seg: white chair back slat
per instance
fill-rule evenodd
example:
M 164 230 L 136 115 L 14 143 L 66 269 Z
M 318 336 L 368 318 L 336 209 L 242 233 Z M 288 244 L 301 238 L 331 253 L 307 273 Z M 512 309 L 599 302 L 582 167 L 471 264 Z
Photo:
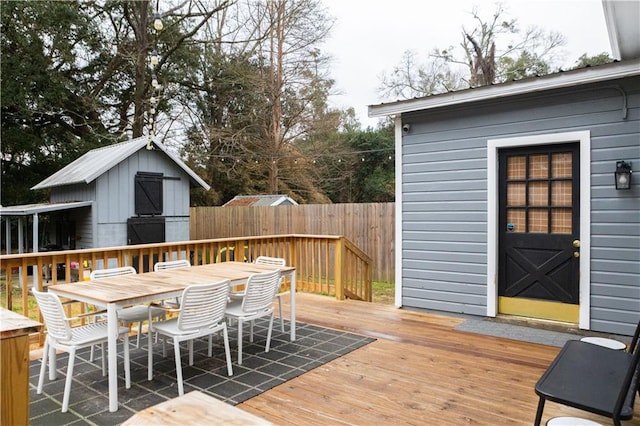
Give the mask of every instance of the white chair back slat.
M 52 337 L 60 341 L 70 341 L 72 338 L 71 328 L 66 318 L 62 304 L 58 296 L 52 293 L 38 291 L 34 288 L 32 291 L 36 299 L 39 308 L 43 316 L 47 329 L 48 334 Z
M 137 273 L 135 269 L 131 266 L 126 266 L 124 267 L 113 268 L 107 269 L 101 269 L 95 270 L 90 273 L 90 278 L 91 280 L 95 279 L 108 278 L 128 275 L 132 275 Z
M 252 274 L 247 281 L 245 293 L 242 304 L 242 311 L 246 313 L 259 312 L 271 308 L 273 304 L 275 295 L 280 283 L 281 270 L 276 270 L 271 272 Z
M 284 267 L 286 264 L 286 262 L 284 258 L 271 257 L 265 256 L 259 256 L 255 261 L 256 264 L 269 265 L 280 267 Z
M 189 260 L 184 259 L 182 260 L 169 261 L 159 262 L 155 263 L 154 268 L 155 272 L 166 270 L 182 268 L 190 267 L 191 265 Z
M 178 328 L 182 330 L 193 330 L 218 324 L 223 321 L 227 304 L 228 295 L 230 290 L 230 280 L 222 280 L 224 281 L 199 285 L 193 285 L 186 288 L 182 294 L 180 311 L 178 319 Z
M 271 257 L 265 256 L 259 256 L 255 262 L 257 264 L 274 266 L 280 268 L 285 266 L 286 262 L 284 258 Z M 275 289 L 275 294 L 279 293 L 282 282 L 282 275 L 279 283 Z M 279 311 L 281 312 L 281 307 Z M 280 312 L 280 317 L 282 315 Z

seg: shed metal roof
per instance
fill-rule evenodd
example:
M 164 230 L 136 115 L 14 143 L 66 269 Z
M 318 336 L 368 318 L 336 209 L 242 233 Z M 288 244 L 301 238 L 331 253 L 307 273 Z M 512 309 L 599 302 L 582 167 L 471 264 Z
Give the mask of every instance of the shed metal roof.
M 287 201 L 293 205 L 297 205 L 297 202 L 286 195 L 238 195 L 231 200 L 224 204 L 224 206 L 250 206 L 254 207 L 267 206 L 278 206 Z
M 149 139 L 145 136 L 128 141 L 92 150 L 86 153 L 65 167 L 31 188 L 35 190 L 80 183 L 88 184 L 141 149 L 145 149 Z M 175 155 L 168 151 L 164 145 L 158 141 L 153 141 L 153 145 L 168 156 L 182 169 L 189 175 L 192 186 L 201 186 L 207 190 L 211 187 Z
M 0 216 L 25 216 L 56 211 L 66 210 L 83 207 L 91 206 L 93 202 L 91 201 L 75 201 L 73 202 L 49 203 L 43 203 L 9 206 L 0 206 Z

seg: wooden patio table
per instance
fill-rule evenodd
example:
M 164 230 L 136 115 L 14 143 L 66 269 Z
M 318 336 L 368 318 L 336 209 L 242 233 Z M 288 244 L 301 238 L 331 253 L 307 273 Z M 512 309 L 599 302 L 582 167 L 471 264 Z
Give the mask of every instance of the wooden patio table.
M 239 262 L 224 262 L 169 270 L 72 283 L 48 286 L 48 290 L 62 297 L 106 308 L 109 333 L 108 344 L 109 411 L 113 412 L 118 410 L 117 363 L 117 332 L 118 328 L 117 311 L 127 306 L 178 297 L 187 286 L 229 279 L 232 286 L 245 284 L 250 275 L 274 270 L 273 266 Z M 290 340 L 295 341 L 295 308 L 296 276 L 294 267 L 279 268 L 284 276 L 290 276 Z

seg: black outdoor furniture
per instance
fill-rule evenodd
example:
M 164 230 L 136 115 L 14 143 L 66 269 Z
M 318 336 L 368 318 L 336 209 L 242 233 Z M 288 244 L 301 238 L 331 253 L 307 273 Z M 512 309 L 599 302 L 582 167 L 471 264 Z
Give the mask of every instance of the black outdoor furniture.
M 611 418 L 615 425 L 620 425 L 620 420 L 627 420 L 633 418 L 633 406 L 638 383 L 640 350 L 633 343 L 628 351 L 619 351 L 585 342 L 574 340 L 567 342 L 535 386 L 535 392 L 540 397 L 534 425 L 540 425 L 545 402 L 547 400 Z

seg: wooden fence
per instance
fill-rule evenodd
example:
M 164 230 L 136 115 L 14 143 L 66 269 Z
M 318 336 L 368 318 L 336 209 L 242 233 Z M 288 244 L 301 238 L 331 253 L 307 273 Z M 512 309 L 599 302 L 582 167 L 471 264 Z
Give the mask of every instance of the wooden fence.
M 281 235 L 292 234 L 327 235 L 340 235 L 352 242 L 373 260 L 372 277 L 373 281 L 393 283 L 395 278 L 394 258 L 395 203 L 368 203 L 366 204 L 328 204 L 268 207 L 195 207 L 190 209 L 190 240 L 196 240 L 214 238 L 225 238 L 247 236 Z

